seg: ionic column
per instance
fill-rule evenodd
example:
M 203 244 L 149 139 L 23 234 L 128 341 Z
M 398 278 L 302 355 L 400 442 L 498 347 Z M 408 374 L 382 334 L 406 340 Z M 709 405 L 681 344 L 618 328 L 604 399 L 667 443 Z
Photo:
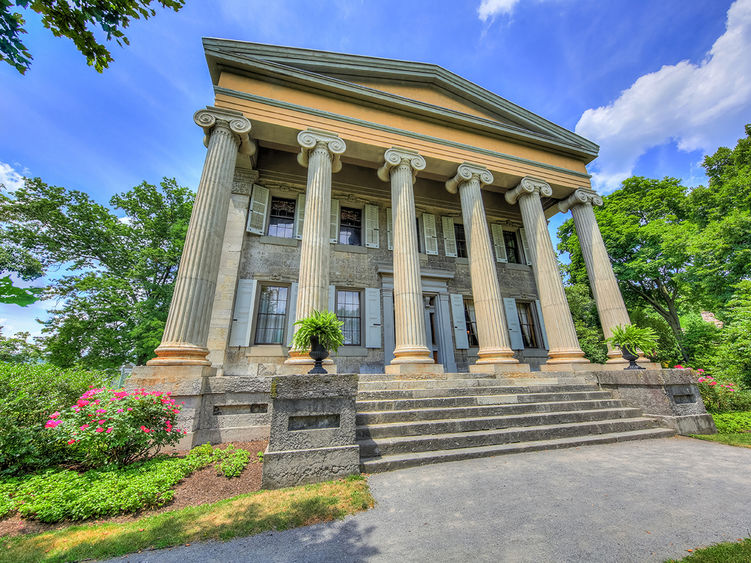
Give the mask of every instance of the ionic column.
M 557 206 L 563 214 L 570 209 L 572 214 L 587 272 L 591 289 L 596 303 L 603 332 L 606 339 L 612 337 L 612 329 L 616 326 L 630 324 L 630 320 L 593 210 L 593 205 L 601 206 L 603 202 L 602 198 L 592 190 L 580 188 L 565 200 L 561 201 Z M 612 345 L 608 344 L 608 364 L 629 363 L 622 356 L 620 351 L 613 349 Z
M 253 154 L 255 147 L 248 137 L 251 127 L 250 122 L 239 112 L 211 107 L 195 113 L 194 120 L 205 132 L 204 143 L 208 149 L 187 233 L 172 300 L 161 344 L 155 351 L 157 357 L 149 361 L 146 365 L 209 365 L 207 343 L 210 320 L 211 308 L 214 298 L 233 178 L 238 150 L 246 154 Z
M 346 148 L 344 141 L 334 133 L 313 129 L 299 132 L 297 139 L 301 147 L 297 160 L 301 165 L 308 168 L 306 196 L 300 259 L 300 264 L 296 310 L 296 321 L 309 316 L 314 311 L 328 311 L 329 277 L 331 190 L 332 173 L 341 170 L 340 156 Z M 289 365 L 314 363 L 307 352 L 290 350 L 290 356 L 285 363 Z
M 549 358 L 543 368 L 548 369 L 564 369 L 565 365 L 585 364 L 589 363 L 580 347 L 570 312 L 557 262 L 540 198 L 541 194 L 547 197 L 552 196 L 552 190 L 547 183 L 526 176 L 516 188 L 506 193 L 505 200 L 512 205 L 518 201 L 528 241 L 530 253 L 549 344 Z
M 394 358 L 386 369 L 388 373 L 405 371 L 399 365 L 422 364 L 432 364 L 433 369 L 441 367 L 435 364 L 431 353 L 426 345 L 426 336 L 421 285 L 421 279 L 415 223 L 415 214 L 413 184 L 417 172 L 424 169 L 426 164 L 424 158 L 415 151 L 398 148 L 390 148 L 384 154 L 385 162 L 378 171 L 378 177 L 383 181 L 391 181 L 394 287 L 393 291 L 395 315 L 395 341 Z M 416 371 L 430 371 L 430 368 L 421 370 Z
M 459 167 L 455 177 L 446 182 L 446 188 L 451 194 L 459 191 L 469 260 L 471 284 L 477 319 L 477 334 L 479 343 L 478 360 L 472 371 L 482 371 L 499 366 L 506 366 L 518 372 L 521 366 L 511 350 L 506 328 L 506 323 L 495 263 L 493 256 L 481 191 L 481 186 L 492 183 L 494 177 L 486 168 L 463 162 Z

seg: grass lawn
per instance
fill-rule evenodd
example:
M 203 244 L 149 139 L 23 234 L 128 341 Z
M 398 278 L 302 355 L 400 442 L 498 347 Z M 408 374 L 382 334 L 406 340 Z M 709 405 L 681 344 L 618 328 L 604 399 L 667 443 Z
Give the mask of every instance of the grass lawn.
M 731 434 L 694 435 L 692 437 L 704 440 L 717 442 L 733 446 L 744 447 L 751 448 L 751 433 L 733 433 Z
M 730 542 L 718 544 L 704 548 L 698 549 L 684 559 L 678 560 L 671 560 L 665 563 L 677 563 L 677 561 L 692 563 L 746 563 L 751 561 L 751 539 L 747 539 L 737 542 Z
M 5 538 L 0 537 L 0 562 L 17 563 L 43 561 L 73 561 L 109 558 L 153 548 L 164 548 L 198 541 L 213 540 L 225 540 L 272 530 L 282 530 L 337 519 L 372 507 L 374 503 L 365 478 L 361 476 L 351 476 L 346 479 L 298 487 L 246 494 L 211 504 L 196 506 L 149 516 L 133 522 L 78 525 L 38 534 Z

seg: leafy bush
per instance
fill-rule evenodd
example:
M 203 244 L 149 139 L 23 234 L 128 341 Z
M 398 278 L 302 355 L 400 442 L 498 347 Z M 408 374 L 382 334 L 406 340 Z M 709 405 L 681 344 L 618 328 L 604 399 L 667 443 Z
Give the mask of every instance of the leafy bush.
M 641 328 L 632 324 L 622 325 L 618 325 L 612 328 L 612 335 L 607 341 L 623 350 L 625 349 L 634 354 L 638 354 L 637 350 L 641 350 L 648 354 L 657 347 L 657 333 L 650 327 Z
M 751 412 L 730 412 L 732 413 L 714 414 L 713 417 L 719 434 L 731 434 L 736 433 L 751 432 Z
M 104 373 L 77 369 L 62 369 L 49 365 L 15 364 L 0 362 L 0 474 L 17 474 L 67 461 L 69 452 L 62 448 L 56 438 L 45 431 L 44 425 L 51 413 L 62 410 L 71 404 L 92 385 L 98 386 L 104 384 L 106 377 Z
M 81 473 L 66 469 L 49 469 L 36 474 L 0 480 L 0 518 L 16 511 L 24 517 L 51 523 L 66 520 L 81 520 L 109 516 L 161 506 L 171 501 L 174 495 L 173 487 L 183 479 L 195 471 L 216 463 L 218 473 L 229 477 L 239 475 L 247 465 L 251 453 L 229 446 L 225 449 L 217 449 L 208 444 L 195 448 L 184 458 L 162 456 L 158 458 L 134 463 L 125 467 L 112 466 L 104 469 L 94 469 Z
M 711 413 L 721 413 L 751 410 L 751 392 L 738 390 L 733 383 L 722 383 L 710 375 L 705 375 L 704 370 L 700 369 L 698 371 L 700 375 L 698 379 L 699 389 L 707 411 Z
M 343 322 L 339 321 L 334 312 L 320 312 L 314 310 L 310 316 L 297 321 L 294 324 L 299 326 L 293 338 L 293 347 L 297 350 L 308 350 L 311 345 L 311 337 L 317 336 L 321 345 L 328 350 L 337 351 L 344 341 L 342 330 Z
M 148 392 L 141 388 L 129 393 L 124 390 L 93 388 L 85 392 L 70 408 L 52 414 L 44 426 L 69 448 L 71 457 L 88 467 L 97 467 L 109 464 L 125 465 L 144 455 L 155 455 L 162 447 L 176 444 L 183 432 L 174 426 L 181 407 L 170 397 L 170 393 Z

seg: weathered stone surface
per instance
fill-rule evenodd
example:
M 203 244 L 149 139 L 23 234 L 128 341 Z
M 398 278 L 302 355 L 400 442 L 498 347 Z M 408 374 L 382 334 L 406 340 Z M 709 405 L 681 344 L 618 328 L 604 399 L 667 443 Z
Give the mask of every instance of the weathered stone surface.
M 357 374 L 328 374 L 330 375 L 278 376 L 271 379 L 271 396 L 275 399 L 303 399 L 326 398 L 347 398 L 354 397 L 357 391 L 357 384 L 358 378 Z
M 312 449 L 274 452 L 269 450 L 264 454 L 262 488 L 267 489 L 272 489 L 325 481 L 359 473 L 359 447 L 354 445 Z

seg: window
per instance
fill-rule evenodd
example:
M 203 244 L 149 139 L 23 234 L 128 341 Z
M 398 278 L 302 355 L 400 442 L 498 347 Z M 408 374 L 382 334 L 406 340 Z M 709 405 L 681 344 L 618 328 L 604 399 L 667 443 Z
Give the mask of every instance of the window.
M 272 236 L 286 238 L 293 238 L 296 201 L 295 200 L 272 197 L 271 203 L 268 230 L 267 235 Z
M 255 344 L 282 344 L 283 342 L 289 288 L 285 287 L 271 286 L 262 286 L 261 291 L 258 312 Z
M 523 344 L 525 348 L 539 348 L 532 307 L 530 303 L 516 302 Z
M 415 216 L 416 236 L 418 252 L 419 253 L 424 253 L 425 251 L 424 244 L 421 236 L 420 235 L 419 217 Z
M 465 320 L 467 329 L 468 343 L 470 347 L 475 347 L 479 346 L 477 335 L 477 325 L 474 305 L 472 300 L 464 300 Z
M 338 319 L 344 323 L 342 329 L 345 345 L 355 345 L 359 346 L 361 343 L 361 318 L 360 295 L 360 291 L 342 290 L 336 291 L 336 314 Z
M 504 243 L 506 251 L 507 259 L 509 263 L 521 263 L 517 240 L 515 232 L 507 231 L 503 232 Z
M 454 228 L 455 238 L 457 250 L 457 257 L 466 258 L 468 257 L 467 251 L 465 230 L 464 229 L 464 225 L 455 223 Z
M 362 234 L 362 210 L 342 207 L 340 214 L 339 244 L 348 245 L 361 246 Z

